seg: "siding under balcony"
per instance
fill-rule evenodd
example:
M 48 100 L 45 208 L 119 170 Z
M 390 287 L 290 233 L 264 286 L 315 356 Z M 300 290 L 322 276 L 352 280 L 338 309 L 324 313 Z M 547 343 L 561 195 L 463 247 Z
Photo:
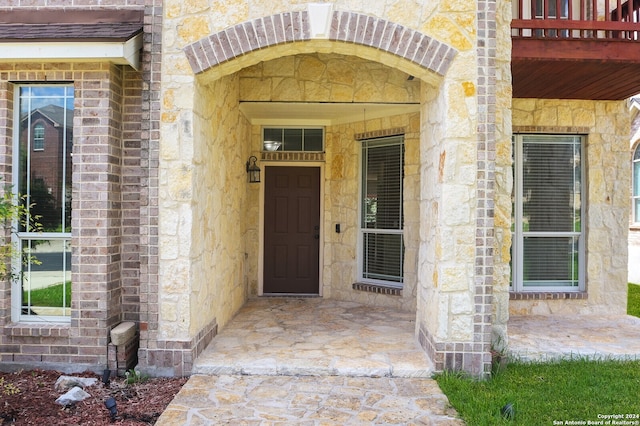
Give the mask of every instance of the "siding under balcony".
M 620 100 L 640 93 L 640 0 L 513 0 L 512 43 L 512 57 L 513 97 L 520 98 Z

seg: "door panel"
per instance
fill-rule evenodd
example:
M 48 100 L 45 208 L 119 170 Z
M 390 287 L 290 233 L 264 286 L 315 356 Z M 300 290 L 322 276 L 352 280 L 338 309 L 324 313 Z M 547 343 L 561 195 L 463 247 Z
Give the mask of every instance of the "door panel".
M 320 209 L 320 169 L 316 167 L 278 167 L 266 166 L 265 171 L 264 234 L 264 278 L 263 293 L 314 294 L 319 294 L 319 241 Z

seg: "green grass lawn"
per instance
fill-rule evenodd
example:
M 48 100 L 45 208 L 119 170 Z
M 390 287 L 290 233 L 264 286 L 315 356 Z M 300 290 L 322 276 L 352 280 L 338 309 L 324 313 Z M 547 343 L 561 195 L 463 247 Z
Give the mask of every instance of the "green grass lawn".
M 633 284 L 629 283 L 628 286 L 628 300 L 627 313 L 636 317 L 640 317 L 640 285 Z
M 63 302 L 62 296 L 63 294 L 63 283 L 31 291 L 31 306 L 61 307 Z M 67 282 L 66 289 L 66 296 L 65 301 L 66 307 L 71 307 L 71 282 Z M 27 294 L 23 293 L 23 300 L 27 301 Z
M 574 424 L 603 421 L 606 425 L 606 419 L 598 418 L 598 414 L 640 415 L 640 361 L 627 361 L 574 359 L 547 363 L 529 363 L 511 362 L 505 369 L 485 381 L 480 381 L 455 373 L 446 373 L 436 376 L 439 385 L 461 417 L 469 425 L 477 426 L 510 425 L 535 425 Z M 640 317 L 640 285 L 628 284 L 628 314 Z M 509 403 L 513 404 L 515 414 L 512 419 L 505 418 L 500 410 Z M 622 418 L 633 424 L 640 424 L 640 418 Z
M 439 385 L 461 417 L 469 425 L 544 425 L 563 424 L 567 421 L 599 421 L 598 414 L 640 414 L 640 399 L 637 394 L 640 387 L 640 361 L 611 361 L 566 360 L 552 363 L 510 363 L 505 370 L 485 381 L 473 380 L 460 374 L 446 373 L 436 376 Z M 502 416 L 501 408 L 510 403 L 514 405 L 514 415 L 511 420 Z M 632 421 L 640 421 L 639 417 Z

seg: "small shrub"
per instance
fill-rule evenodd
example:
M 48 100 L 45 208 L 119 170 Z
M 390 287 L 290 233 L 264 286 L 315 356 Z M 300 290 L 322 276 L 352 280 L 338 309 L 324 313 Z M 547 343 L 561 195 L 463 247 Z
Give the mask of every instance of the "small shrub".
M 11 190 L 11 186 L 5 186 L 4 191 L 0 195 L 0 223 L 4 226 L 5 230 L 10 230 L 10 233 L 0 233 L 0 280 L 19 278 L 11 268 L 11 261 L 15 258 L 21 258 L 23 264 L 26 265 L 30 263 L 37 265 L 42 264 L 28 250 L 17 247 L 11 240 L 11 235 L 19 231 L 15 226 L 17 222 L 19 228 L 26 229 L 32 232 L 42 232 L 42 226 L 39 221 L 41 216 L 33 215 L 30 210 L 34 205 L 28 205 L 25 196 L 18 197 L 18 204 Z
M 4 377 L 0 377 L 0 395 L 14 395 L 20 392 L 20 389 L 13 384 L 11 383 L 6 383 Z

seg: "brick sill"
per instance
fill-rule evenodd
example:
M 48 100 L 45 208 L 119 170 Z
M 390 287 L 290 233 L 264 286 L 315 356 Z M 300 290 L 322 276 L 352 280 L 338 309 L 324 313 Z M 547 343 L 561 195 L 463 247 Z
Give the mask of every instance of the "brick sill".
M 578 292 L 509 292 L 509 300 L 579 300 L 584 300 L 588 298 L 587 292 L 582 291 Z
M 402 296 L 402 288 L 387 286 L 380 285 L 376 284 L 362 283 L 357 282 L 352 284 L 352 289 L 356 290 L 374 293 L 395 296 Z
M 69 337 L 70 324 L 59 323 L 55 324 L 49 323 L 14 323 L 4 327 L 5 335 L 14 336 L 37 337 Z

